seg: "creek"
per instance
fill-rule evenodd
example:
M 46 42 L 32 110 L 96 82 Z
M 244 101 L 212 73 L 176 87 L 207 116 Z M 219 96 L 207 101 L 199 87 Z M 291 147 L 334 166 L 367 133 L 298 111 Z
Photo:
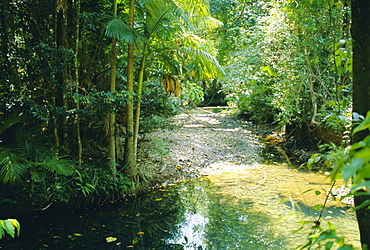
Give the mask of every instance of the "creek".
M 217 250 L 232 249 L 292 249 L 306 242 L 310 229 L 309 225 L 297 233 L 292 233 L 301 227 L 300 221 L 316 220 L 320 212 L 319 206 L 323 204 L 330 186 L 329 180 L 324 174 L 303 171 L 289 165 L 279 158 L 278 152 L 268 147 L 260 152 L 263 160 L 255 161 L 234 162 L 227 158 L 207 164 L 212 171 L 206 171 L 197 177 L 167 183 L 146 195 L 131 199 L 127 202 L 91 206 L 75 209 L 56 207 L 30 215 L 26 220 L 21 220 L 21 236 L 15 239 L 0 240 L 0 249 L 138 249 L 142 250 L 157 249 L 213 249 Z M 322 215 L 321 226 L 326 229 L 328 220 L 335 224 L 339 235 L 345 237 L 348 242 L 359 248 L 359 235 L 354 211 L 350 205 L 330 199 Z M 339 188 L 343 183 L 336 183 Z

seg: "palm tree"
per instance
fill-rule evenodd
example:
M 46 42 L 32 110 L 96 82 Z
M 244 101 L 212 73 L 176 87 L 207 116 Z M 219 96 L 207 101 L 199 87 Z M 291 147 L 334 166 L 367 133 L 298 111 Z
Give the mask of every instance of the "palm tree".
M 126 128 L 127 134 L 125 142 L 124 165 L 127 169 L 127 171 L 131 179 L 134 180 L 136 177 L 136 158 L 134 142 L 134 111 L 133 96 L 134 95 L 130 94 L 128 100 L 126 107 Z M 127 73 L 127 89 L 130 93 L 134 92 L 133 85 L 134 87 L 134 45 L 132 42 L 128 44 L 128 50 Z M 133 30 L 134 28 L 134 24 L 135 0 L 129 0 L 129 28 Z
M 112 172 L 112 175 L 115 176 L 116 174 L 116 144 L 115 127 L 116 119 L 114 110 L 111 110 L 108 115 L 108 152 L 109 164 L 108 164 Z M 116 90 L 116 38 L 112 38 L 111 64 L 110 85 L 110 92 L 115 94 Z M 117 1 L 113 0 L 113 14 L 116 15 L 117 13 Z
M 141 14 L 140 19 L 137 23 L 136 31 L 133 31 L 133 11 L 129 16 L 131 25 L 126 25 L 122 19 L 113 19 L 108 23 L 106 34 L 119 40 L 123 40 L 127 41 L 129 45 L 128 64 L 128 91 L 133 91 L 133 60 L 133 44 L 135 43 L 140 54 L 140 59 L 137 89 L 137 101 L 135 119 L 135 123 L 133 117 L 133 107 L 130 100 L 126 108 L 127 130 L 128 134 L 125 147 L 125 164 L 131 176 L 136 174 L 136 152 L 139 129 L 141 95 L 143 90 L 143 84 L 146 64 L 149 58 L 153 59 L 155 53 L 164 55 L 155 59 L 162 61 L 163 69 L 167 74 L 178 75 L 186 70 L 185 64 L 191 64 L 196 66 L 190 69 L 199 76 L 213 78 L 222 73 L 222 69 L 215 58 L 205 51 L 201 49 L 199 45 L 195 40 L 200 39 L 196 32 L 202 34 L 208 29 L 213 28 L 220 24 L 218 20 L 210 18 L 207 5 L 202 0 L 190 1 L 152 0 L 147 0 L 139 3 L 142 9 L 137 13 Z M 129 8 L 133 7 L 131 0 Z M 134 123 L 136 128 L 131 127 Z
M 11 140 L 0 140 L 0 182 L 11 184 L 15 184 L 24 181 L 28 180 L 32 183 L 44 181 L 48 173 L 54 173 L 62 175 L 69 175 L 73 173 L 73 165 L 71 160 L 66 157 L 60 156 L 49 147 L 48 145 L 32 132 L 28 133 L 24 130 L 16 132 L 21 135 L 14 144 Z M 5 131 L 8 132 L 12 129 L 16 131 L 15 125 L 21 122 L 21 117 L 12 115 L 4 115 L 2 124 L 0 122 L 0 138 L 5 138 Z

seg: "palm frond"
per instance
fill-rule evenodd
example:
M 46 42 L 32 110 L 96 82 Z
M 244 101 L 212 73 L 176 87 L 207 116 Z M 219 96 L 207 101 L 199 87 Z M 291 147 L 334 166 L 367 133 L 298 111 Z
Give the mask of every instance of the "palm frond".
M 13 114 L 11 115 L 0 115 L 0 134 L 2 134 L 5 130 L 18 123 L 22 121 L 22 120 L 21 116 Z
M 44 170 L 48 172 L 55 173 L 60 175 L 64 175 L 68 176 L 72 174 L 73 172 L 73 163 L 66 157 L 60 157 L 55 154 L 55 153 L 51 152 L 50 154 L 46 156 L 47 155 L 44 156 L 45 160 L 42 162 L 33 162 L 30 164 L 40 167 Z
M 105 32 L 106 36 L 117 39 L 117 40 L 121 41 L 125 41 L 131 44 L 133 44 L 135 39 L 134 36 L 135 32 L 122 20 L 117 18 L 114 18 L 109 21 L 106 27 L 106 31 Z
M 192 62 L 193 65 L 195 65 L 201 76 L 205 78 L 215 78 L 219 76 L 224 75 L 224 72 L 222 68 L 214 57 L 208 53 L 202 50 L 192 47 L 181 47 L 180 50 L 188 60 Z
M 173 0 L 173 1 L 189 18 L 193 24 L 197 29 L 210 30 L 214 29 L 223 25 L 223 23 L 219 20 L 211 16 L 210 11 L 209 2 L 206 0 Z
M 173 0 L 173 1 L 179 8 L 188 13 L 189 16 L 199 15 L 203 15 L 204 16 L 209 15 L 209 8 L 208 1 L 206 0 Z
M 182 74 L 182 63 L 178 60 L 173 55 L 169 55 L 163 54 L 160 59 L 163 65 L 163 67 L 167 70 L 165 71 L 174 75 L 178 75 Z
M 18 150 L 21 155 L 29 161 L 43 161 L 43 159 L 41 155 L 45 152 L 51 151 L 50 150 L 50 148 L 48 148 L 46 143 L 42 140 L 40 136 L 33 136 L 32 133 L 25 133 L 23 138 L 19 141 L 18 146 Z
M 212 30 L 219 27 L 223 26 L 223 23 L 219 20 L 210 16 L 204 16 L 196 15 L 198 16 L 193 16 L 192 19 L 193 19 L 195 24 L 198 28 L 208 30 Z
M 27 175 L 28 170 L 28 166 L 25 160 L 21 157 L 17 153 L 10 149 L 6 148 L 0 148 L 0 181 L 4 183 L 14 184 L 21 181 L 23 178 L 26 173 Z
M 164 0 L 148 0 L 145 5 L 146 12 L 145 16 L 147 29 L 147 35 L 151 36 L 154 34 L 170 37 L 170 36 L 179 32 L 182 32 L 184 28 L 189 26 L 190 21 L 187 15 L 176 6 L 173 2 Z

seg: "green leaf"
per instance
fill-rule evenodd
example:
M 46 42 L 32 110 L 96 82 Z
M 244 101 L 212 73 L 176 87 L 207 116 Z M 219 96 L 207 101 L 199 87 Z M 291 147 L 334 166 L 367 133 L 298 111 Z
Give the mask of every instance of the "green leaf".
M 18 229 L 16 231 L 16 236 L 19 236 L 20 234 L 20 223 L 15 219 L 7 219 L 13 224 L 14 228 Z
M 23 179 L 23 176 L 27 173 L 28 167 L 27 163 L 26 165 L 26 160 L 22 158 L 20 154 L 15 150 L 10 148 L 6 148 L 2 147 L 4 148 L 0 148 L 0 181 L 4 183 L 14 184 L 18 182 Z
M 326 242 L 325 245 L 325 249 L 331 249 L 333 247 L 334 243 L 335 242 Z
M 304 194 L 308 192 L 313 191 L 313 189 L 309 189 L 305 191 L 301 194 Z
M 356 133 L 363 130 L 370 128 L 370 111 L 369 111 L 366 116 L 365 120 L 362 122 L 354 129 L 353 133 Z
M 345 244 L 344 245 L 338 248 L 337 250 L 352 250 L 355 248 L 351 245 Z
M 358 158 L 354 158 L 349 165 L 344 165 L 342 169 L 342 173 L 343 179 L 347 182 L 350 178 L 355 176 L 357 172 L 361 169 L 364 163 L 364 161 L 363 160 Z
M 365 195 L 369 195 L 370 193 L 369 194 L 368 190 L 370 190 L 370 181 L 368 180 L 366 181 L 362 181 L 359 183 L 355 185 L 351 188 L 351 193 L 355 195 L 356 196 Z M 359 191 L 366 191 L 368 192 L 357 192 Z
M 318 242 L 324 240 L 337 239 L 337 237 L 335 233 L 335 231 L 329 230 L 322 232 L 318 238 L 315 240 Z
M 369 160 L 370 156 L 370 148 L 368 147 L 366 147 L 361 150 L 354 153 L 353 157 L 355 158 L 359 158 L 365 161 Z
M 2 220 L 0 220 L 0 238 L 1 240 L 4 234 L 5 234 L 4 229 L 4 221 Z
M 356 175 L 355 181 L 353 182 L 364 180 L 370 177 L 370 164 L 367 164 L 361 168 Z
M 14 238 L 15 236 L 15 227 L 14 227 L 12 222 L 8 220 L 5 220 L 4 223 L 4 228 L 7 233 L 12 237 Z
M 370 200 L 367 200 L 365 201 L 358 206 L 355 207 L 354 210 L 358 210 L 364 207 L 370 206 Z

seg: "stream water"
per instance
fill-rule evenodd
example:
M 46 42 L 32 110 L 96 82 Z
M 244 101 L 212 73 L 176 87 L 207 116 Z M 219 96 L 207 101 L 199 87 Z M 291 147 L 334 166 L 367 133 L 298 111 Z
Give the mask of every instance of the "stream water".
M 126 203 L 114 203 L 87 207 L 78 209 L 52 208 L 45 211 L 31 214 L 26 219 L 19 219 L 21 224 L 21 236 L 15 239 L 4 239 L 0 241 L 0 249 L 138 249 L 142 250 L 157 249 L 208 249 L 212 250 L 237 249 L 292 249 L 306 242 L 311 227 L 304 228 L 297 233 L 292 233 L 301 227 L 300 220 L 317 220 L 319 212 L 316 208 L 324 203 L 327 191 L 330 187 L 329 181 L 324 174 L 301 171 L 275 159 L 278 153 L 268 150 L 263 152 L 265 160 L 259 163 L 253 161 L 245 164 L 227 161 L 212 162 L 211 167 L 216 170 L 218 165 L 222 166 L 222 171 L 209 174 L 201 177 L 169 184 L 146 195 L 133 199 Z M 350 205 L 330 200 L 322 216 L 321 226 L 326 229 L 327 220 L 335 223 L 339 235 L 344 236 L 348 242 L 359 248 L 359 235 L 354 212 Z
M 309 229 L 295 234 L 291 233 L 300 227 L 299 222 L 304 218 L 316 218 L 319 214 L 309 207 L 323 203 L 322 196 L 316 196 L 314 190 L 322 191 L 330 188 L 325 177 L 319 174 L 299 172 L 280 164 L 259 164 L 252 166 L 231 166 L 230 171 L 219 174 L 182 182 L 156 191 L 127 203 L 108 204 L 72 210 L 53 209 L 34 215 L 28 223 L 21 221 L 22 229 L 21 237 L 13 240 L 0 241 L 4 249 L 182 249 L 292 249 L 305 242 Z M 354 214 L 350 206 L 335 206 L 334 202 L 330 202 L 323 216 L 322 224 L 325 228 L 325 221 L 329 220 L 337 224 L 338 232 L 358 248 L 358 231 Z M 302 193 L 312 188 L 313 192 Z

